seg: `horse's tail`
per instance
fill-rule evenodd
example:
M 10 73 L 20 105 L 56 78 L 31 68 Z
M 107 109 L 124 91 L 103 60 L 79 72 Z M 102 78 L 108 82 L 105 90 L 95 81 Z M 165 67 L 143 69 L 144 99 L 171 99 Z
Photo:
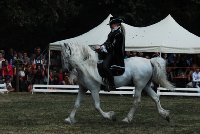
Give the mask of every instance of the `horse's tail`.
M 166 71 L 166 63 L 164 59 L 159 57 L 154 58 L 150 59 L 151 64 L 152 62 L 153 68 L 153 80 L 152 78 L 153 82 L 156 82 L 154 83 L 158 84 L 162 87 L 166 88 L 170 90 L 174 90 L 174 86 L 167 80 Z

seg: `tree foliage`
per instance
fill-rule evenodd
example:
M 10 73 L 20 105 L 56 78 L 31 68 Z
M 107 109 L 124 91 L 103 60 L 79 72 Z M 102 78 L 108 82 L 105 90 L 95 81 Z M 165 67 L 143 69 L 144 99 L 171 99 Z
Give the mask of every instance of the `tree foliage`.
M 200 0 L 103 0 L 105 1 L 99 0 L 0 0 L 0 43 L 1 47 L 12 47 L 19 48 L 23 47 L 28 49 L 37 46 L 41 46 L 46 47 L 50 42 L 75 36 L 85 32 L 99 24 L 108 14 L 112 13 L 113 15 L 120 16 L 124 18 L 126 23 L 136 26 L 146 26 L 157 22 L 165 17 L 170 14 L 182 25 L 190 31 L 200 36 L 200 29 L 197 28 L 200 21 Z

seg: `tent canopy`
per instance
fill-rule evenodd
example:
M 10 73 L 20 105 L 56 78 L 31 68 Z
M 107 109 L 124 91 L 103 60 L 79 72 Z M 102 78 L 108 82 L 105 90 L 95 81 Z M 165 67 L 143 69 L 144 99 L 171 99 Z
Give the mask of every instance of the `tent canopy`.
M 124 26 L 125 30 L 125 44 L 126 50 L 131 51 L 153 52 L 174 53 L 200 53 L 200 37 L 197 36 L 191 33 L 178 24 L 171 16 L 172 15 L 168 15 L 166 18 L 155 24 L 149 26 L 143 27 L 134 27 L 124 23 L 122 25 Z M 113 15 L 109 15 L 101 24 L 88 32 L 79 36 L 72 38 L 52 43 L 50 43 L 50 49 L 53 50 L 61 50 L 61 46 L 65 43 L 88 45 L 102 44 L 107 38 L 107 36 L 110 31 L 110 27 L 107 25 L 109 21 L 109 18 Z
M 107 38 L 108 33 L 110 32 L 110 28 L 108 24 L 109 20 L 112 15 L 109 15 L 101 24 L 89 31 L 88 32 L 76 37 L 64 40 L 59 41 L 52 43 L 50 43 L 50 49 L 53 50 L 60 50 L 62 49 L 61 46 L 62 45 L 65 43 L 71 44 L 75 44 L 90 45 L 103 44 Z

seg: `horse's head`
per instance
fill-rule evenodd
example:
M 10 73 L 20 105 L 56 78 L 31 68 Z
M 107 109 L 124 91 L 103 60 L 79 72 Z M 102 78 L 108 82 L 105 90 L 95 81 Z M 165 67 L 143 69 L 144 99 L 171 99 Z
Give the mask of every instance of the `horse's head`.
M 69 71 L 73 68 L 72 67 L 70 63 L 70 58 L 72 54 L 72 51 L 69 44 L 64 43 L 64 45 L 62 45 L 62 52 L 61 50 L 64 63 L 64 65 Z

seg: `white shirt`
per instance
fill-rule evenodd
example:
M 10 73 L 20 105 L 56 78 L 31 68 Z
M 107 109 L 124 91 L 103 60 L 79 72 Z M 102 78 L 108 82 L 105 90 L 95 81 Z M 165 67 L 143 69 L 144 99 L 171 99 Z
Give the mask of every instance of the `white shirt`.
M 192 77 L 192 81 L 195 82 L 200 82 L 200 72 L 197 73 L 196 70 L 194 73 L 193 71 Z
M 108 52 L 105 46 L 103 44 L 100 48 L 101 52 L 105 52 L 108 53 Z

